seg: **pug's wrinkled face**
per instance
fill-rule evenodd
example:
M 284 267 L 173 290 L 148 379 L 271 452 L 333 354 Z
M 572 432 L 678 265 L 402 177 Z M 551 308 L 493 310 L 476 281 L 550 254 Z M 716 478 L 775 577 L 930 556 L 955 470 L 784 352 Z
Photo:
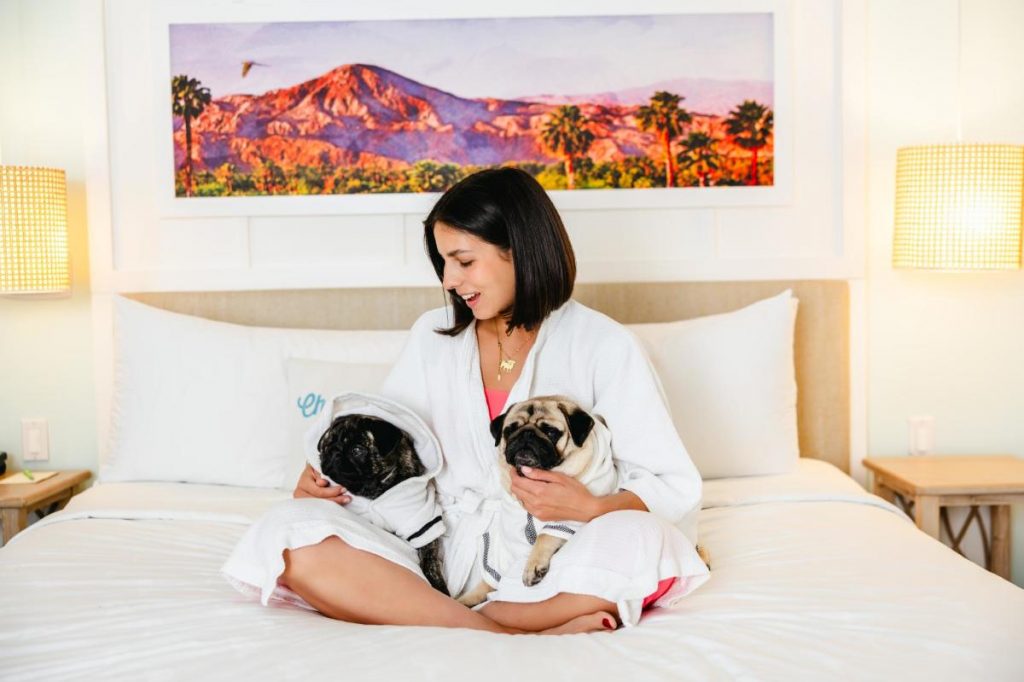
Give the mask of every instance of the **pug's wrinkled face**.
M 416 454 L 412 440 L 408 434 L 385 420 L 366 415 L 350 414 L 335 418 L 321 437 L 317 446 L 323 473 L 355 495 L 375 499 L 392 487 L 402 481 L 425 473 L 425 467 Z
M 522 475 L 522 467 L 553 470 L 563 466 L 585 443 L 594 425 L 594 419 L 574 402 L 562 396 L 545 396 L 513 404 L 508 411 L 494 419 L 491 424 L 491 432 L 505 463 Z

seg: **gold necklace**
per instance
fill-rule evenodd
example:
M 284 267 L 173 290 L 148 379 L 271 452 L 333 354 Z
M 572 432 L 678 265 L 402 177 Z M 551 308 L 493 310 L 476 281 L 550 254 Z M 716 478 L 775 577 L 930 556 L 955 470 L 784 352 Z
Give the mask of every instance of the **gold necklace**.
M 517 360 L 505 353 L 503 345 L 501 341 L 501 333 L 498 326 L 497 318 L 494 318 L 494 323 L 497 343 L 499 351 L 497 381 L 502 381 L 502 373 L 508 374 L 512 372 L 517 364 Z M 529 335 L 527 339 L 522 342 L 519 347 L 512 351 L 510 355 L 517 355 L 529 340 Z

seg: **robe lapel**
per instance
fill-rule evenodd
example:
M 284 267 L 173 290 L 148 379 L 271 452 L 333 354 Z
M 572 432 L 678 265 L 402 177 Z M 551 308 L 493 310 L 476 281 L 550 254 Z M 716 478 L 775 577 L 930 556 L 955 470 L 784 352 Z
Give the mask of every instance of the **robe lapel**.
M 490 474 L 498 471 L 494 465 L 495 447 L 489 428 L 490 419 L 485 397 L 480 365 L 480 356 L 476 333 L 476 321 L 463 333 L 463 343 L 459 353 L 464 373 L 460 383 L 463 387 L 460 412 L 469 416 L 472 426 L 470 430 L 474 435 L 474 452 L 482 469 Z M 541 324 L 538 335 L 525 360 L 520 376 L 510 390 L 506 406 L 532 397 L 536 378 L 537 358 L 548 340 L 558 327 L 567 308 L 574 303 L 570 301 L 550 314 Z

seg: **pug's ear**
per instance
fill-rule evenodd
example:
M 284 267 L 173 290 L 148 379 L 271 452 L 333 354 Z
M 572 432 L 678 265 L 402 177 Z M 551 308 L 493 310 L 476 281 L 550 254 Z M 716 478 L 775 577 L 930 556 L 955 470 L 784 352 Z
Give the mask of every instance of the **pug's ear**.
M 505 420 L 508 413 L 507 411 L 495 417 L 491 422 L 490 427 L 490 431 L 495 440 L 495 446 L 497 446 L 500 442 Z
M 367 428 L 373 437 L 379 453 L 384 456 L 393 450 L 400 439 L 402 434 L 401 430 L 389 422 L 380 419 L 372 418 L 368 420 Z
M 581 447 L 588 437 L 592 430 L 594 425 L 594 419 L 585 411 L 577 407 L 570 413 L 564 405 L 558 405 L 566 418 L 568 428 L 573 441 L 577 447 Z

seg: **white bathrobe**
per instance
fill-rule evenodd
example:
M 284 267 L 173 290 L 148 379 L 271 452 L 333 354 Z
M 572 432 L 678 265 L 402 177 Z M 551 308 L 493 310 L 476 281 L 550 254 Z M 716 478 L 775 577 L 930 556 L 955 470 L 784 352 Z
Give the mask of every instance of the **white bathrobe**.
M 375 499 L 352 495 L 352 501 L 343 507 L 329 501 L 308 498 L 286 500 L 269 509 L 243 536 L 222 568 L 222 573 L 239 591 L 257 596 L 265 606 L 272 597 L 309 607 L 300 597 L 277 582 L 284 569 L 283 551 L 316 544 L 331 536 L 337 536 L 354 546 L 392 561 L 423 577 L 416 550 L 441 536 L 446 529 L 433 481 L 443 464 L 439 443 L 421 418 L 407 408 L 381 396 L 347 392 L 335 397 L 305 435 L 306 460 L 323 476 L 317 444 L 335 417 L 351 414 L 363 414 L 384 419 L 408 433 L 426 470 L 423 475 L 405 479 Z
M 674 428 L 658 378 L 635 336 L 619 323 L 572 300 L 545 319 L 508 398 L 508 404 L 539 395 L 567 395 L 589 412 L 603 418 L 611 432 L 620 489 L 634 492 L 652 513 L 622 511 L 606 514 L 585 525 L 553 558 L 550 571 L 540 583 L 518 595 L 517 601 L 540 601 L 561 592 L 592 594 L 617 604 L 624 624 L 636 624 L 643 598 L 655 591 L 661 579 L 680 578 L 656 605 L 670 605 L 708 579 L 708 571 L 695 551 L 697 518 L 701 496 L 701 479 Z M 473 323 L 455 338 L 434 333 L 433 329 L 451 326 L 449 310 L 441 308 L 423 314 L 413 326 L 410 340 L 385 383 L 382 393 L 418 413 L 438 438 L 447 463 L 435 480 L 449 529 L 445 535 L 446 576 L 451 593 L 457 595 L 482 580 L 479 539 L 490 526 L 501 505 L 502 494 L 480 368 L 480 357 Z

